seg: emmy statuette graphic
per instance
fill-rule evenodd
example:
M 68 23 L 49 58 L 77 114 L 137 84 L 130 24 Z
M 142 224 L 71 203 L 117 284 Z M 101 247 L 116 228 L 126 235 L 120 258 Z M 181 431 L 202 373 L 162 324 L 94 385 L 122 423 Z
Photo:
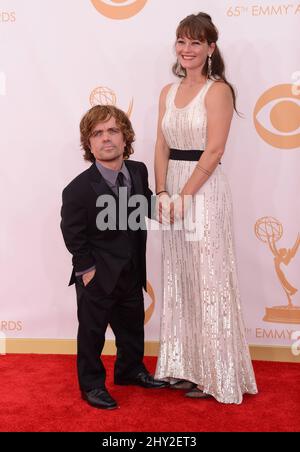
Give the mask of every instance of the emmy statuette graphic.
M 272 217 L 264 217 L 259 219 L 255 225 L 255 234 L 260 241 L 267 244 L 274 257 L 274 264 L 276 273 L 287 298 L 287 304 L 282 306 L 266 307 L 265 315 L 263 320 L 268 322 L 283 323 L 300 324 L 300 307 L 293 304 L 292 299 L 298 289 L 294 287 L 287 279 L 282 268 L 282 264 L 288 266 L 298 251 L 300 244 L 300 236 L 299 232 L 293 247 L 289 249 L 277 247 L 276 242 L 278 242 L 282 236 L 283 232 L 282 224 L 276 219 Z

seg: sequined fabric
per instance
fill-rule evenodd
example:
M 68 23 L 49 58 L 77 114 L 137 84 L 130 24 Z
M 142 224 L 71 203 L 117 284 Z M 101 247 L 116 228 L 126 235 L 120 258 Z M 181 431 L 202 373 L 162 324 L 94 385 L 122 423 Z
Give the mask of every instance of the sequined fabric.
M 241 403 L 243 393 L 257 394 L 257 389 L 245 333 L 241 309 L 234 250 L 232 220 L 232 204 L 230 188 L 220 164 L 198 193 L 204 195 L 204 237 L 197 241 L 186 241 L 185 231 L 163 231 L 162 276 L 163 300 L 161 326 L 160 350 L 155 377 L 163 379 L 184 379 L 195 383 L 206 393 L 210 394 L 221 403 Z M 205 95 L 213 82 L 209 80 L 198 94 L 187 107 L 180 109 L 176 108 L 174 102 L 178 84 L 172 85 L 167 98 L 167 107 L 162 125 L 164 134 L 169 147 L 185 150 L 194 149 L 205 149 L 207 120 L 204 102 Z M 171 195 L 180 192 L 198 162 L 179 161 L 169 160 L 167 176 L 167 190 Z

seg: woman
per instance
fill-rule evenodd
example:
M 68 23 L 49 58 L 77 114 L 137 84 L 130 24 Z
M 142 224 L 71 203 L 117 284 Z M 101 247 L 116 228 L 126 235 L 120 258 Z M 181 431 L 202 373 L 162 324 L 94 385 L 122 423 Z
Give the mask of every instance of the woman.
M 156 378 L 169 380 L 174 388 L 188 390 L 185 396 L 197 398 L 213 397 L 223 403 L 241 403 L 243 393 L 257 394 L 257 389 L 245 333 L 241 311 L 234 251 L 232 225 L 232 203 L 229 185 L 220 165 L 235 108 L 235 92 L 225 77 L 223 60 L 217 45 L 218 32 L 209 15 L 201 13 L 187 17 L 180 22 L 176 34 L 176 46 L 177 62 L 172 69 L 176 76 L 182 78 L 181 82 L 166 86 L 160 94 L 158 132 L 155 155 L 156 192 L 159 197 L 160 211 L 160 221 L 165 223 L 169 213 L 167 207 L 173 194 L 177 196 L 171 208 L 170 223 L 175 223 L 163 231 L 163 300 L 160 349 L 156 372 Z M 176 220 L 185 218 L 190 209 L 194 209 L 198 201 L 201 208 L 196 210 L 202 230 L 196 239 L 190 239 L 185 229 L 175 228 Z M 192 205 L 184 201 L 192 196 Z

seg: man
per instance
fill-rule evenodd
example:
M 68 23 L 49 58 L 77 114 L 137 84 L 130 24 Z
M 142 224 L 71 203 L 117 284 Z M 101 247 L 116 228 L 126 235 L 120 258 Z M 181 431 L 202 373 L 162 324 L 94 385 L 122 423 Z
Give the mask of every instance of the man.
M 125 385 L 131 384 L 151 388 L 167 387 L 167 383 L 154 379 L 143 365 L 144 345 L 144 308 L 142 287 L 146 288 L 146 229 L 133 230 L 119 227 L 119 222 L 124 222 L 124 218 L 119 218 L 124 210 L 123 205 L 118 215 L 121 199 L 121 190 L 127 189 L 129 195 L 144 195 L 150 207 L 152 193 L 148 186 L 148 175 L 146 166 L 142 163 L 128 160 L 133 151 L 134 132 L 130 121 L 124 112 L 113 106 L 102 106 L 98 105 L 90 109 L 80 122 L 81 144 L 85 152 L 84 159 L 94 163 L 89 168 L 73 180 L 63 191 L 63 199 L 61 228 L 67 248 L 73 254 L 73 271 L 69 285 L 76 283 L 78 310 L 77 364 L 79 383 L 83 399 L 96 408 L 112 409 L 117 407 L 117 403 L 110 395 L 105 386 L 106 372 L 100 357 L 105 341 L 105 332 L 109 323 L 116 337 L 117 354 L 114 371 L 114 384 Z M 99 227 L 99 219 L 105 205 L 104 200 L 111 199 L 116 206 L 116 210 L 110 210 L 108 225 L 117 226 L 108 228 Z M 127 209 L 126 219 L 132 210 Z

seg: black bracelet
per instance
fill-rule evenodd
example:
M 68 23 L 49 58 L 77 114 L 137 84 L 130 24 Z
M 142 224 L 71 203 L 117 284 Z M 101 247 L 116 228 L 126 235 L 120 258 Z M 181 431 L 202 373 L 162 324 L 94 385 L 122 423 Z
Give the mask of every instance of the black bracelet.
M 158 195 L 162 193 L 169 193 L 165 190 L 163 190 L 155 194 Z

